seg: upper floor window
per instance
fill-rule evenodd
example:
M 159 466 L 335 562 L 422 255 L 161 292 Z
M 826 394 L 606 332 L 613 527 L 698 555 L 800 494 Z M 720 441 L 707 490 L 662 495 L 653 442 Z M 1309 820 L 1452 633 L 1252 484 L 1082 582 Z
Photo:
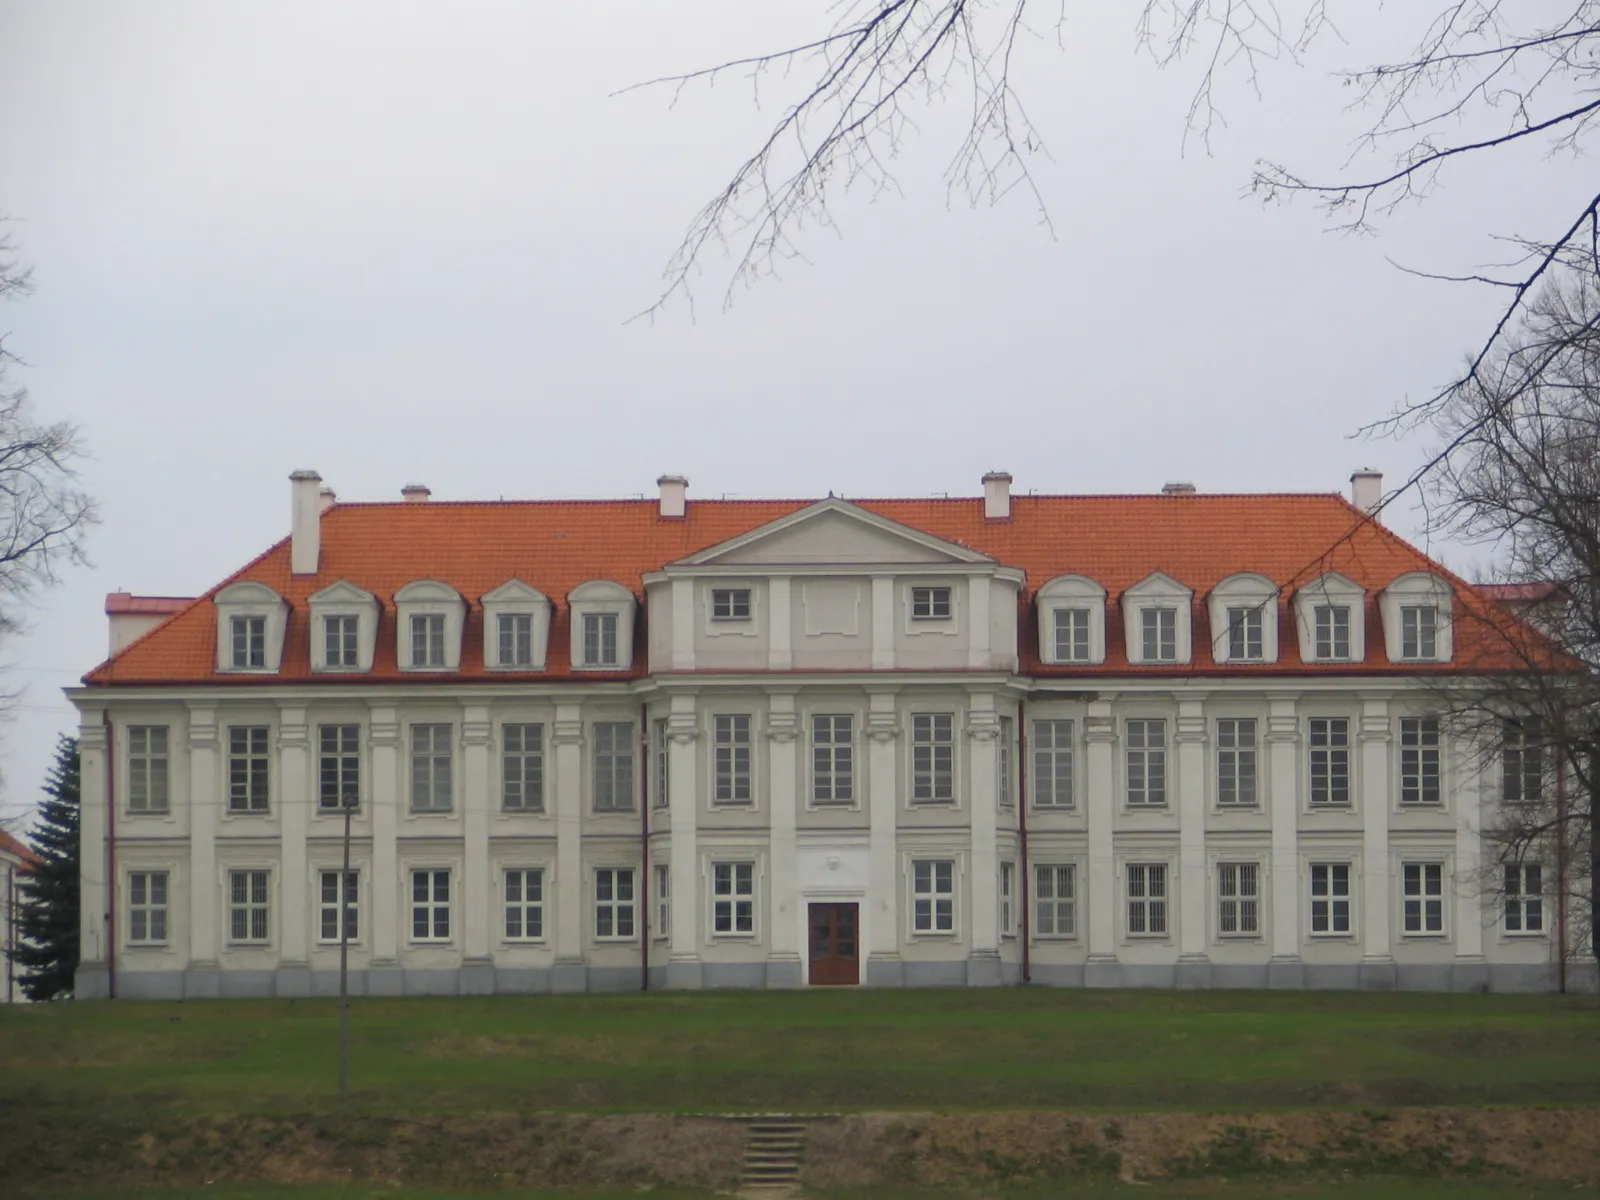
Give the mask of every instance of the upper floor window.
M 1123 592 L 1122 602 L 1128 642 L 1127 651 L 1129 661 L 1138 664 L 1170 664 L 1191 662 L 1192 591 L 1168 575 L 1158 571 Z
M 1034 774 L 1032 781 L 1033 803 L 1039 807 L 1071 808 L 1074 801 L 1073 776 L 1073 746 L 1074 722 L 1070 720 L 1038 720 L 1033 723 Z
M 593 805 L 596 812 L 630 812 L 633 808 L 633 725 L 628 722 L 600 722 L 593 725 Z
M 997 741 L 997 795 L 1000 806 L 1009 806 L 1013 801 L 1012 786 L 1012 756 L 1013 722 L 1009 716 L 1000 716 L 999 721 L 999 733 Z
M 1399 576 L 1384 589 L 1380 597 L 1380 608 L 1390 662 L 1447 662 L 1452 657 L 1451 618 L 1454 588 L 1446 579 L 1427 571 L 1413 571 Z
M 520 667 L 531 668 L 534 664 L 534 636 L 532 615 L 525 613 L 500 613 L 497 619 L 498 645 L 498 665 L 502 667 Z
M 235 813 L 265 813 L 268 809 L 269 728 L 264 726 L 229 727 L 228 733 L 229 811 Z
M 540 812 L 544 809 L 543 788 L 543 726 L 535 723 L 508 723 L 502 727 L 503 752 L 502 759 L 502 786 L 503 808 L 508 811 Z
M 917 713 L 912 716 L 912 800 L 924 802 L 947 802 L 954 800 L 954 716 L 948 713 Z
M 395 594 L 398 640 L 397 657 L 401 669 L 419 671 L 453 671 L 459 669 L 466 602 L 456 590 L 440 581 L 422 580 L 407 584 Z
M 1433 660 L 1437 655 L 1438 608 L 1433 605 L 1407 605 L 1400 608 L 1402 636 L 1402 657 L 1406 659 Z
M 713 802 L 720 804 L 748 804 L 752 798 L 751 781 L 752 722 L 750 716 L 743 714 L 719 714 L 713 718 L 714 748 L 714 779 Z
M 242 580 L 224 588 L 213 598 L 218 617 L 217 665 L 218 671 L 275 672 L 280 665 L 288 604 L 266 584 Z
M 413 812 L 448 812 L 452 806 L 452 727 L 447 724 L 418 724 L 412 726 L 411 784 L 412 806 Z
M 313 635 L 310 640 L 311 666 L 314 671 L 364 671 L 372 668 L 380 607 L 376 597 L 343 579 L 307 597 Z
M 1166 752 L 1164 719 L 1133 719 L 1126 722 L 1127 744 L 1127 803 L 1133 807 L 1155 807 L 1165 805 Z
M 591 670 L 622 670 L 632 666 L 635 600 L 632 593 L 620 584 L 607 580 L 593 580 L 573 589 L 568 598 L 571 615 L 571 661 L 576 668 Z
M 1253 718 L 1225 718 L 1217 720 L 1217 803 L 1225 807 L 1254 807 L 1257 802 L 1257 721 Z
M 359 750 L 360 726 L 355 724 L 318 726 L 319 809 L 334 810 L 357 807 L 359 800 L 360 759 Z
M 266 661 L 266 618 L 262 616 L 235 616 L 231 618 L 232 664 L 235 668 L 255 669 L 264 668 Z
M 1105 660 L 1105 591 L 1097 582 L 1082 575 L 1066 575 L 1054 578 L 1041 587 L 1037 597 L 1040 652 L 1045 661 L 1054 664 L 1097 664 Z
M 411 633 L 412 643 L 411 666 L 418 668 L 430 668 L 439 669 L 445 667 L 445 617 L 441 614 L 415 615 L 411 618 Z
M 1090 609 L 1084 608 L 1061 608 L 1054 610 L 1054 661 L 1062 663 L 1079 663 L 1091 661 Z
M 652 721 L 652 742 L 654 765 L 654 805 L 658 808 L 667 808 L 670 802 L 670 750 L 669 723 L 667 719 L 663 718 Z
M 1259 606 L 1228 608 L 1228 661 L 1233 662 L 1258 662 L 1263 660 L 1263 613 Z
M 853 718 L 846 714 L 833 715 L 815 715 L 812 719 L 812 764 L 813 802 L 821 804 L 850 803 L 854 801 Z
M 720 621 L 745 621 L 751 619 L 751 593 L 750 589 L 712 588 L 712 619 Z
M 1541 745 L 1524 725 L 1507 720 L 1502 729 L 1501 758 L 1501 794 L 1503 802 L 1514 803 L 1536 801 L 1542 799 L 1543 767 L 1543 751 Z
M 1346 806 L 1350 803 L 1349 774 L 1350 737 L 1348 718 L 1314 718 L 1309 721 L 1309 749 L 1310 801 L 1313 806 Z
M 1319 605 L 1314 610 L 1315 632 L 1315 657 L 1320 660 L 1344 660 L 1350 658 L 1350 610 L 1347 606 Z
M 590 613 L 583 616 L 583 665 L 593 667 L 618 665 L 618 615 L 613 613 Z
M 1364 614 L 1366 592 L 1360 585 L 1336 572 L 1330 572 L 1297 590 L 1293 604 L 1299 629 L 1301 658 L 1307 662 L 1359 662 L 1365 659 Z
M 1207 600 L 1214 660 L 1220 663 L 1276 663 L 1278 656 L 1278 603 L 1280 588 L 1266 577 L 1252 572 L 1228 576 L 1213 588 Z
M 166 813 L 169 807 L 169 731 L 167 726 L 130 726 L 129 731 L 129 771 L 128 810 L 133 813 Z
M 544 594 L 518 579 L 513 579 L 482 595 L 485 664 L 492 670 L 539 671 L 545 667 L 551 604 Z
M 323 618 L 324 642 L 324 662 L 329 669 L 353 669 L 359 665 L 359 618 L 354 615 L 330 615 Z
M 1437 717 L 1403 718 L 1401 723 L 1401 803 L 1406 804 L 1438 804 L 1441 798 L 1440 775 L 1440 726 Z
M 946 620 L 952 616 L 952 593 L 950 587 L 913 587 L 912 592 L 912 618 L 919 620 Z
M 1150 663 L 1174 662 L 1177 658 L 1176 628 L 1177 624 L 1177 610 L 1169 607 L 1145 608 L 1141 614 L 1142 661 Z

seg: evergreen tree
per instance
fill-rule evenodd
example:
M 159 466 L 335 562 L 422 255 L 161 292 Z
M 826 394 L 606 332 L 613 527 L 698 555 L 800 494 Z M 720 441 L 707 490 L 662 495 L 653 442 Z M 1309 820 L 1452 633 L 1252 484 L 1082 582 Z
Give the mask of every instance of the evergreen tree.
M 23 875 L 19 882 L 19 944 L 12 957 L 21 968 L 20 986 L 26 997 L 36 1001 L 71 997 L 80 954 L 80 760 L 77 739 L 61 736 L 44 788 L 47 797 L 41 805 L 38 822 L 28 838 L 40 862 L 31 873 Z

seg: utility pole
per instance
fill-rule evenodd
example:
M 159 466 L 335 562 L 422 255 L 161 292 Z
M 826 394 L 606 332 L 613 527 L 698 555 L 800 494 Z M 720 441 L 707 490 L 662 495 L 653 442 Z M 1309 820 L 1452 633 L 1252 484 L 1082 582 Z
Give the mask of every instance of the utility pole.
M 349 791 L 341 797 L 344 819 L 342 869 L 338 884 L 340 936 L 338 1066 L 338 1091 L 341 1098 L 346 1097 L 348 1085 L 348 1034 L 349 1012 L 348 979 L 348 952 L 351 908 L 350 865 L 351 821 L 356 796 Z

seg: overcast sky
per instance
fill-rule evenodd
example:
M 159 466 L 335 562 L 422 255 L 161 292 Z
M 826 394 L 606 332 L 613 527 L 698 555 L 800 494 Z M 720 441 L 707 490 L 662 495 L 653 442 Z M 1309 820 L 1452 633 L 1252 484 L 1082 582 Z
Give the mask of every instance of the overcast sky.
M 1422 458 L 1421 442 L 1351 442 L 1356 428 L 1445 379 L 1484 328 L 1490 297 L 1401 275 L 1385 259 L 1448 272 L 1496 259 L 1488 233 L 1545 233 L 1583 182 L 1572 165 L 1522 158 L 1463 165 L 1424 208 L 1403 211 L 1371 239 L 1335 236 L 1310 206 L 1265 208 L 1241 195 L 1257 157 L 1332 171 L 1362 125 L 1329 71 L 1401 48 L 1429 5 L 1388 6 L 1301 66 L 1270 65 L 1257 96 L 1234 74 L 1211 151 L 1181 143 L 1193 69 L 1159 70 L 1136 48 L 1137 3 L 1078 0 L 1062 37 L 1027 49 L 1016 80 L 1052 154 L 1032 162 L 1055 228 L 1053 239 L 1020 193 L 993 209 L 948 205 L 940 182 L 961 114 L 934 107 L 899 165 L 903 197 L 840 199 L 837 231 L 804 241 L 809 258 L 720 311 L 720 261 L 710 261 L 696 316 L 676 305 L 652 322 L 626 322 L 655 299 L 661 270 L 694 211 L 717 190 L 772 119 L 734 79 L 683 95 L 613 92 L 644 79 L 816 35 L 826 24 L 824 0 L 196 3 L 0 0 L 0 207 L 36 276 L 37 295 L 0 313 L 41 416 L 80 421 L 94 456 L 84 472 L 106 515 L 91 544 L 94 567 L 72 571 L 4 654 L 25 694 L 4 738 L 2 815 L 32 808 L 56 734 L 76 724 L 59 691 L 104 657 L 106 592 L 196 595 L 288 532 L 288 472 L 316 467 L 345 500 L 393 499 L 407 480 L 427 482 L 437 499 L 639 496 L 663 470 L 688 474 L 692 497 L 976 494 L 985 469 L 1010 469 L 1018 490 L 1150 492 L 1177 478 L 1209 491 L 1340 490 L 1361 464 L 1401 476 Z

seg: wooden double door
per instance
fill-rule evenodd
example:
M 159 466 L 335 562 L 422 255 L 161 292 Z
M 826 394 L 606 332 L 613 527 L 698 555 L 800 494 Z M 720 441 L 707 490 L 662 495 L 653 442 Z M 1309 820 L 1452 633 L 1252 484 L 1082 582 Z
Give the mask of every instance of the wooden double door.
M 831 903 L 810 903 L 808 911 L 809 943 L 809 982 L 814 985 L 853 985 L 859 983 L 859 906 L 855 903 Z

